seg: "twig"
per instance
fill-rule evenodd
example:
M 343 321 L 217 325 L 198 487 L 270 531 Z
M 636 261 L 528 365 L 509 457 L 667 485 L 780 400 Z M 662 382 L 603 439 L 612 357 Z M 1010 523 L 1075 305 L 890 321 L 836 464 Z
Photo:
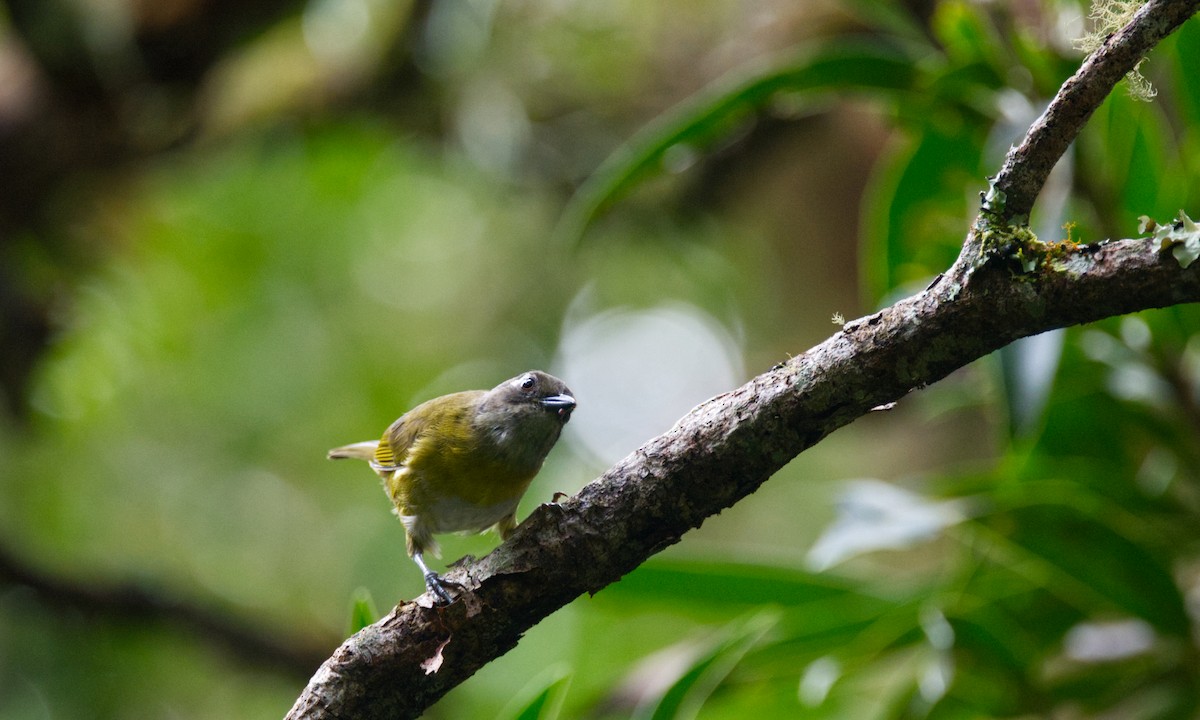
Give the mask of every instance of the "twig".
M 1133 69 L 1157 43 L 1170 34 L 1197 11 L 1197 3 L 1192 0 L 1151 0 L 1140 9 L 1130 23 L 1107 39 L 1099 49 L 1087 57 L 1077 72 L 1066 81 L 1040 118 L 1032 125 L 1022 144 L 1009 152 L 993 186 L 1006 195 L 1005 221 L 1020 223 L 1022 217 L 1027 218 L 1046 179 L 1056 163 L 1093 113 L 1122 78 Z

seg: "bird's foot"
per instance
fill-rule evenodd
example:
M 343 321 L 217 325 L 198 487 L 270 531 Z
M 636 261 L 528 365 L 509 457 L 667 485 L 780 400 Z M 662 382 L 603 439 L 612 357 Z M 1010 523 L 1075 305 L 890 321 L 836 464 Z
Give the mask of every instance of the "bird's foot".
M 433 594 L 438 605 L 448 605 L 453 601 L 447 590 L 445 585 L 457 585 L 443 580 L 434 572 L 430 571 L 423 574 L 428 591 Z

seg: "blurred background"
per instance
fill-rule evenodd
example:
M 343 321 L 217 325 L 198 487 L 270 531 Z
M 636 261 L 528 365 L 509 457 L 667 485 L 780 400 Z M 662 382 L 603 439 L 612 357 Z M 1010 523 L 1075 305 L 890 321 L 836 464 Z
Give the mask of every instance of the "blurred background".
M 376 479 L 363 466 L 325 462 L 328 447 L 373 438 L 411 405 L 448 391 L 486 387 L 535 366 L 565 378 L 581 405 L 519 511 L 577 489 L 700 402 L 823 340 L 849 320 L 922 288 L 953 261 L 989 175 L 1079 61 L 1090 9 L 1074 1 L 1010 2 L 438 0 L 5 0 L 0 10 L 0 718 L 267 718 L 282 717 L 319 663 L 356 627 L 424 589 Z M 1200 713 L 1200 345 L 1196 307 L 1179 307 L 1045 335 L 1015 345 L 840 431 L 790 464 L 759 491 L 608 589 L 567 606 L 430 710 L 428 718 L 1054 717 L 1185 718 Z M 1047 243 L 1136 236 L 1139 217 L 1200 213 L 1200 24 L 1192 19 L 1107 100 L 1047 185 L 1031 223 Z M 445 538 L 443 563 L 496 546 L 488 536 Z

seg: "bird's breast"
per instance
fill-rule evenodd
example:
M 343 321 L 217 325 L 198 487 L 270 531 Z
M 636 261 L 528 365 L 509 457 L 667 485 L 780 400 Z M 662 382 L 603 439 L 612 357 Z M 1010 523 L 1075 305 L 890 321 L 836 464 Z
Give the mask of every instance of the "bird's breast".
M 454 496 L 444 496 L 434 501 L 424 517 L 432 532 L 437 533 L 468 532 L 483 532 L 504 518 L 515 513 L 520 497 L 489 505 L 482 505 Z

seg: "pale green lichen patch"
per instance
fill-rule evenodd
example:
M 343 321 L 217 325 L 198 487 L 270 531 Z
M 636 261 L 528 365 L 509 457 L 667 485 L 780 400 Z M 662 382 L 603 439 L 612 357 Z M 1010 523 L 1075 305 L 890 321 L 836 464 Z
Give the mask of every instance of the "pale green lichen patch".
M 1159 241 L 1161 251 L 1171 250 L 1173 256 L 1182 268 L 1188 268 L 1200 255 L 1200 227 L 1185 212 L 1181 210 L 1176 221 L 1161 225 L 1146 216 L 1139 217 L 1139 233 L 1153 233 L 1153 238 Z
M 981 203 L 983 213 L 987 216 L 998 219 L 1002 214 L 1006 206 L 1006 194 L 1002 191 L 995 187 L 994 178 L 992 178 L 986 193 L 982 194 Z

